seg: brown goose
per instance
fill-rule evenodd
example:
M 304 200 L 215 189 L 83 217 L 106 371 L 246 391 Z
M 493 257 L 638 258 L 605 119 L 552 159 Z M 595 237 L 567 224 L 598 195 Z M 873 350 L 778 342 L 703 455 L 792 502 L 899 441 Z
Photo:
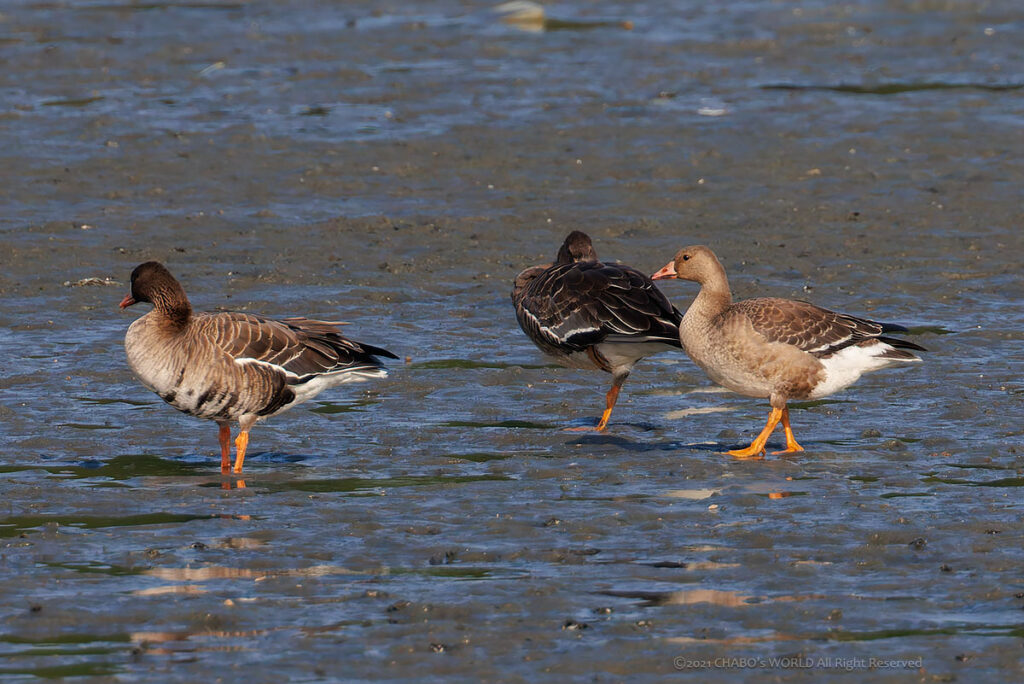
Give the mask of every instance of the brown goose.
M 617 400 L 621 387 L 635 363 L 646 356 L 680 347 L 678 332 L 681 314 L 656 287 L 648 276 L 626 265 L 599 261 L 589 236 L 579 231 L 572 231 L 566 238 L 557 255 L 556 263 L 528 268 L 516 276 L 512 296 L 519 325 L 539 349 L 566 367 L 603 370 L 612 374 L 612 386 L 606 395 L 606 407 L 596 428 L 582 427 L 571 430 L 604 430 Z
M 243 313 L 194 313 L 182 286 L 162 264 L 152 261 L 137 266 L 131 274 L 131 293 L 119 304 L 122 309 L 141 301 L 152 303 L 154 309 L 131 324 L 124 339 L 128 363 L 142 383 L 179 411 L 218 422 L 222 473 L 230 471 L 230 421 L 239 422 L 234 473 L 241 473 L 251 427 L 258 421 L 284 411 L 319 394 L 323 390 L 339 384 L 388 375 L 376 356 L 397 357 L 387 350 L 349 340 L 332 323 L 298 317 L 278 321 Z
M 927 351 L 922 347 L 904 340 L 883 336 L 887 333 L 908 331 L 902 326 L 876 322 L 830 311 L 802 301 L 773 298 L 758 298 L 733 303 L 725 270 L 713 252 L 706 246 L 692 246 L 679 251 L 672 262 L 653 275 L 653 279 L 682 279 L 698 282 L 702 288 L 684 316 L 678 331 L 683 348 L 716 384 L 743 395 L 769 399 L 772 409 L 766 426 L 749 447 L 727 452 L 738 457 L 756 457 L 765 453 L 765 443 L 779 422 L 783 424 L 786 440 L 785 453 L 802 451 L 789 424 L 788 399 L 817 399 L 846 388 L 866 372 L 922 360 L 906 350 Z

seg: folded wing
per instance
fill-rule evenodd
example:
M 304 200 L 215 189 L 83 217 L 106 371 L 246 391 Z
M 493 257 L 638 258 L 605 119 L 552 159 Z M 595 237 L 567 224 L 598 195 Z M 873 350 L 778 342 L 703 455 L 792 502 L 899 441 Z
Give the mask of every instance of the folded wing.
M 628 266 L 591 261 L 557 265 L 536 274 L 524 285 L 513 293 L 518 319 L 523 330 L 536 342 L 572 351 L 581 351 L 600 342 L 659 342 L 679 347 L 678 326 L 682 316 L 646 275 Z
M 778 342 L 792 345 L 819 358 L 826 358 L 847 347 L 876 342 L 881 342 L 897 348 L 926 351 L 923 347 L 907 341 L 882 335 L 892 332 L 908 332 L 903 326 L 877 322 L 831 311 L 803 301 L 772 298 L 759 298 L 738 302 L 727 310 L 725 316 L 744 316 L 755 330 L 770 342 Z
M 384 349 L 350 340 L 332 323 L 299 317 L 275 320 L 238 312 L 202 314 L 196 322 L 208 340 L 238 363 L 261 363 L 276 367 L 287 375 L 290 383 L 304 383 L 319 375 L 363 371 L 383 367 L 376 356 L 398 357 Z

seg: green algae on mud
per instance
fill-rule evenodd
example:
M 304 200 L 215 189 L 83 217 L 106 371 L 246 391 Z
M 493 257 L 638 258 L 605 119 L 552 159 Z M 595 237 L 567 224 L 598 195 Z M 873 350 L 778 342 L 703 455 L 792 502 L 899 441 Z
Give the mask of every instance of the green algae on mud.
M 122 516 L 79 516 L 57 515 L 33 515 L 11 516 L 0 520 L 0 538 L 18 536 L 49 525 L 68 527 L 75 529 L 95 529 L 117 527 L 130 527 L 177 524 L 199 520 L 208 520 L 219 516 L 208 514 L 204 515 L 161 513 L 142 514 Z

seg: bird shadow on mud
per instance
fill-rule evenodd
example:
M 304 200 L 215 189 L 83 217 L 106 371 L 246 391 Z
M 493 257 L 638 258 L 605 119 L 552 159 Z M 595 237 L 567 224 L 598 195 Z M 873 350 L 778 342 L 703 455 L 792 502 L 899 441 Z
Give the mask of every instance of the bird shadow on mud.
M 643 442 L 608 434 L 590 434 L 565 442 L 569 446 L 612 446 L 635 453 L 654 452 L 673 452 L 680 451 L 703 452 L 718 455 L 726 455 L 729 450 L 746 448 L 750 443 L 739 443 L 703 442 L 695 443 L 678 440 L 668 440 L 656 442 Z M 766 444 L 767 455 L 771 455 L 773 451 L 782 451 L 785 447 L 784 441 L 774 444 L 770 443 Z M 813 443 L 808 442 L 805 447 L 809 452 L 814 450 Z M 736 460 L 760 460 L 763 456 Z M 636 427 L 645 428 L 641 424 Z
M 638 453 L 656 451 L 698 450 L 711 451 L 719 450 L 722 448 L 715 444 L 692 444 L 679 440 L 669 440 L 654 442 L 648 442 L 633 440 L 623 437 L 607 434 L 588 434 L 566 441 L 566 446 L 613 446 L 628 451 Z

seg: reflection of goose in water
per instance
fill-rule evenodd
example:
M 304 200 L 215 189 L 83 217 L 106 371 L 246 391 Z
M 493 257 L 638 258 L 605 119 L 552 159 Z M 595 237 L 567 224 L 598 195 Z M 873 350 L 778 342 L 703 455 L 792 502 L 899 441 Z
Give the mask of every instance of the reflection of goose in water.
M 501 21 L 521 30 L 531 32 L 541 32 L 547 30 L 580 30 L 609 27 L 633 30 L 633 21 L 609 21 L 548 19 L 544 8 L 541 4 L 527 0 L 513 0 L 496 6 L 492 10 L 500 16 Z

